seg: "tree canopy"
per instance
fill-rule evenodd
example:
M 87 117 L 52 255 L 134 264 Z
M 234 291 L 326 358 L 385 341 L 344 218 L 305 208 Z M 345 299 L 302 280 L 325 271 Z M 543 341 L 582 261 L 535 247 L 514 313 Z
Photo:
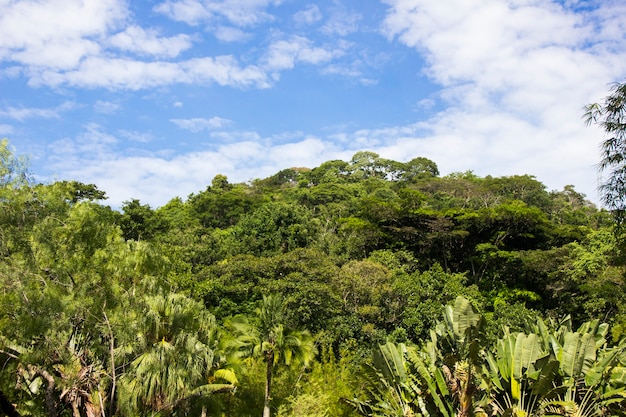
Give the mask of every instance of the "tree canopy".
M 364 150 L 347 161 L 331 160 L 312 168 L 288 168 L 269 177 L 235 184 L 218 174 L 205 189 L 156 208 L 132 198 L 117 211 L 106 205 L 106 193 L 93 185 L 68 180 L 38 185 L 29 173 L 26 158 L 13 155 L 8 141 L 0 142 L 0 358 L 0 415 L 20 416 L 251 416 L 460 415 L 528 413 L 560 415 L 585 401 L 597 415 L 623 415 L 624 348 L 626 329 L 626 299 L 623 251 L 611 212 L 596 207 L 572 186 L 550 191 L 532 175 L 481 177 L 470 171 L 441 176 L 435 162 L 419 156 L 402 163 Z M 530 397 L 538 399 L 533 409 L 526 401 Z

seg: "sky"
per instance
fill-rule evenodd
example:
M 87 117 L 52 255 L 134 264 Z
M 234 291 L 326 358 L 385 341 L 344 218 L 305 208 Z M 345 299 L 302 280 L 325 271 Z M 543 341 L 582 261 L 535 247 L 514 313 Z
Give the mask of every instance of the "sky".
M 315 167 L 328 160 L 349 160 L 357 151 L 370 151 L 399 162 L 425 156 L 437 164 L 442 175 L 469 170 L 480 176 L 533 175 L 551 191 L 570 185 L 597 204 L 599 145 L 604 136 L 598 127 L 584 125 L 583 107 L 606 96 L 612 83 L 626 81 L 626 2 L 620 0 L 322 0 L 0 0 L 0 137 L 7 137 L 15 153 L 29 155 L 30 169 L 36 181 L 74 180 L 95 184 L 109 196 L 105 203 L 117 208 L 133 198 L 157 208 L 172 199 L 203 191 L 217 173 L 226 175 L 231 183 L 246 182 L 292 167 Z

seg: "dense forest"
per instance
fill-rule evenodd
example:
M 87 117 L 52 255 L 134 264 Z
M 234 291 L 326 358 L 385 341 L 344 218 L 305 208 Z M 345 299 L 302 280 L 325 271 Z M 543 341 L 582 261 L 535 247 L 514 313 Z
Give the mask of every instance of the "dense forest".
M 155 208 L 136 200 L 126 201 L 118 211 L 106 205 L 106 193 L 93 185 L 67 180 L 42 185 L 32 181 L 26 160 L 13 152 L 7 139 L 0 146 L 0 415 L 15 416 L 359 416 L 624 415 L 626 392 L 626 299 L 621 229 L 610 211 L 597 208 L 571 186 L 551 191 L 531 175 L 480 177 L 470 171 L 441 176 L 435 162 L 419 156 L 407 162 L 389 160 L 367 151 L 356 153 L 350 161 L 332 160 L 313 168 L 292 168 L 246 183 L 234 183 L 218 174 L 205 189 Z

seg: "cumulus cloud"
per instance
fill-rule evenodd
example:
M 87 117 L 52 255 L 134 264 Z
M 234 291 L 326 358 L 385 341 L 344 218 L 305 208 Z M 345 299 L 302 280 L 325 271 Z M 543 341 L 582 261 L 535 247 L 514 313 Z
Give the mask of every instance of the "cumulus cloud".
M 70 110 L 76 107 L 76 104 L 72 102 L 65 102 L 60 105 L 53 108 L 40 108 L 14 107 L 10 106 L 0 110 L 0 117 L 8 118 L 22 122 L 28 119 L 36 118 L 45 119 L 55 119 L 60 118 L 60 113 Z
M 15 2 L 0 2 L 0 25 L 2 32 L 0 39 L 0 60 L 11 61 L 21 64 L 62 69 L 74 68 L 84 56 L 96 54 L 101 50 L 98 39 L 117 26 L 127 17 L 127 11 L 124 0 L 55 0 L 43 2 L 30 0 Z
M 218 117 L 214 117 L 210 118 L 202 118 L 180 119 L 170 119 L 171 122 L 175 124 L 179 127 L 186 130 L 196 133 L 204 130 L 208 130 L 219 129 L 232 124 L 232 121 L 224 118 Z
M 595 190 L 596 179 L 593 169 L 597 156 L 598 131 L 594 129 L 582 130 L 582 106 L 605 95 L 608 82 L 623 79 L 624 65 L 614 65 L 615 59 L 626 59 L 626 45 L 622 35 L 607 33 L 607 27 L 619 27 L 615 8 L 624 7 L 612 2 L 599 2 L 594 10 L 575 13 L 562 4 L 545 0 L 529 1 L 454 0 L 443 3 L 424 0 L 385 0 L 389 7 L 383 29 L 390 40 L 400 42 L 420 53 L 427 60 L 423 72 L 440 86 L 439 98 L 448 104 L 448 108 L 421 124 L 419 132 L 398 138 L 396 143 L 382 148 L 391 154 L 399 154 L 399 147 L 427 154 L 449 171 L 473 169 L 480 174 L 506 175 L 516 173 L 532 173 L 552 187 L 555 177 L 573 184 L 581 184 L 584 190 Z M 609 54 L 606 44 L 612 45 Z
M 121 50 L 143 55 L 150 55 L 160 57 L 174 58 L 184 51 L 190 48 L 192 44 L 191 36 L 185 34 L 181 34 L 171 37 L 161 37 L 156 29 L 145 29 L 135 25 L 131 25 L 123 31 L 116 34 L 109 38 L 109 44 Z
M 27 78 L 31 87 L 49 86 L 56 88 L 77 87 L 137 90 L 171 85 L 177 83 L 207 85 L 214 84 L 238 88 L 268 88 L 279 76 L 278 72 L 291 69 L 298 63 L 321 64 L 344 54 L 341 43 L 334 46 L 316 46 L 313 41 L 304 37 L 292 36 L 270 42 L 267 51 L 256 49 L 238 56 L 224 54 L 207 57 L 206 52 L 192 47 L 203 38 L 200 33 L 181 33 L 165 36 L 160 28 L 143 27 L 135 22 L 125 0 L 54 0 L 43 2 L 31 0 L 17 2 L 0 2 L 0 27 L 4 28 L 0 40 L 0 63 L 11 63 L 13 67 L 5 66 L 2 70 L 4 75 Z M 154 10 L 176 20 L 192 24 L 202 22 L 223 42 L 246 42 L 255 34 L 247 29 L 274 20 L 269 11 L 272 6 L 280 4 L 279 0 L 230 0 L 226 1 L 168 0 L 158 4 Z M 309 19 L 314 18 L 316 6 L 308 6 Z M 182 53 L 191 51 L 192 59 L 178 59 Z M 272 37 L 280 38 L 282 34 L 275 32 Z
M 299 62 L 317 65 L 323 64 L 328 62 L 335 57 L 342 56 L 345 52 L 340 46 L 330 47 L 315 47 L 310 39 L 300 36 L 292 36 L 292 37 L 275 41 L 269 47 L 265 57 L 262 60 L 264 68 L 271 72 L 275 72 L 284 70 L 291 69 Z
M 154 10 L 165 15 L 174 20 L 184 22 L 191 25 L 196 25 L 203 22 L 223 19 L 233 25 L 241 27 L 257 25 L 262 22 L 270 21 L 274 18 L 265 10 L 270 6 L 281 2 L 277 0 L 223 0 L 219 1 L 209 0 L 168 0 L 155 6 Z
M 316 4 L 308 4 L 304 9 L 299 11 L 294 14 L 293 18 L 296 23 L 310 25 L 316 23 L 322 19 L 322 14 L 319 8 Z

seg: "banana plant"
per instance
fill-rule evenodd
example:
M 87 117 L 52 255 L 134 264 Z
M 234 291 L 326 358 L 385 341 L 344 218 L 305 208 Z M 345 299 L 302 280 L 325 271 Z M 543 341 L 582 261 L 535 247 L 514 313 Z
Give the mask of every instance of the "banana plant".
M 480 348 L 482 341 L 480 330 L 482 318 L 474 309 L 468 300 L 458 296 L 454 303 L 445 307 L 443 318 L 431 332 L 431 340 L 420 347 L 390 344 L 382 345 L 374 355 L 372 364 L 363 367 L 362 377 L 365 383 L 364 398 L 347 400 L 360 414 L 368 416 L 410 416 L 414 415 L 451 417 L 456 416 L 472 416 L 482 412 L 479 405 L 485 394 L 480 391 Z
M 360 396 L 350 399 L 343 400 L 350 405 L 360 414 L 366 416 L 378 416 L 411 417 L 416 415 L 416 401 L 420 392 L 415 382 L 411 369 L 411 364 L 408 359 L 408 352 L 415 350 L 403 344 L 396 345 L 388 342 L 375 351 L 373 355 L 372 363 L 363 365 L 360 376 L 363 382 L 364 389 Z
M 498 415 L 511 415 L 524 416 L 536 414 L 540 407 L 543 400 L 553 395 L 559 362 L 550 358 L 550 353 L 544 350 L 540 337 L 535 333 L 526 334 L 522 333 L 512 334 L 505 332 L 504 336 L 496 342 L 495 356 L 492 352 L 486 352 L 485 375 L 489 375 L 486 379 L 491 385 L 489 390 L 491 394 L 490 408 Z
M 459 298 L 446 307 L 442 319 L 431 332 L 431 339 L 419 347 L 387 344 L 380 347 L 371 365 L 364 369 L 367 376 L 363 384 L 368 395 L 350 402 L 360 414 L 368 416 L 435 416 L 452 417 L 493 416 L 520 417 L 567 416 L 578 417 L 605 416 L 626 416 L 626 339 L 615 346 L 608 346 L 608 325 L 595 321 L 587 322 L 574 331 L 570 317 L 555 323 L 538 320 L 535 326 L 527 332 L 510 333 L 506 328 L 504 334 L 495 344 L 489 344 L 481 335 L 482 319 L 467 299 Z

